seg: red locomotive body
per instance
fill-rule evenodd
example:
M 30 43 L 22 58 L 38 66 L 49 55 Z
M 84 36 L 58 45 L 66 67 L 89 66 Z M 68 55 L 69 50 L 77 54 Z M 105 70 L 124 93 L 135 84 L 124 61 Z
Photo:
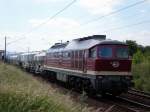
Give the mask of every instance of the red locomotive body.
M 88 92 L 105 93 L 110 93 L 114 95 L 117 95 L 123 92 L 126 92 L 128 89 L 132 84 L 131 79 L 132 81 L 131 68 L 131 60 L 129 59 L 128 50 L 128 46 L 125 44 L 121 42 L 112 40 L 107 40 L 105 39 L 105 35 L 95 35 L 93 36 L 76 39 L 70 42 L 62 43 L 57 43 L 48 50 L 46 56 L 44 68 L 47 74 L 48 74 L 56 79 L 64 82 L 69 84 L 69 85 L 78 89 L 83 89 Z

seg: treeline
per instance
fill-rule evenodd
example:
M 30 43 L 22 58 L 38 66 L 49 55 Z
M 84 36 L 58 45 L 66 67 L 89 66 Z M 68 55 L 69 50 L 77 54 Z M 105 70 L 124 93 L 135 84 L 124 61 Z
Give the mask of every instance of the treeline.
M 142 90 L 148 92 L 150 92 L 150 46 L 143 46 L 136 43 L 136 41 L 128 40 L 126 42 L 129 46 L 129 52 L 130 56 L 132 56 L 133 63 L 132 66 L 132 70 L 135 86 L 136 89 Z
M 131 57 L 132 55 L 133 62 L 134 64 L 138 64 L 143 62 L 144 61 L 150 61 L 150 46 L 143 46 L 136 43 L 136 41 L 128 40 L 126 40 L 126 44 L 128 44 L 129 48 L 129 53 Z

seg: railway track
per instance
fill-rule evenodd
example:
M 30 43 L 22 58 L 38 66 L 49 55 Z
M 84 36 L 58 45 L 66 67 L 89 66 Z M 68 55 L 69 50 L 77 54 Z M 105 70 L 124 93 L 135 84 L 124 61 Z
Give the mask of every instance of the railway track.
M 144 92 L 132 89 L 130 90 L 129 90 L 127 94 L 124 94 L 120 96 L 114 97 L 110 95 L 107 96 L 109 97 L 103 98 L 99 96 L 100 95 L 93 97 L 88 97 L 85 102 L 88 106 L 89 108 L 93 108 L 91 112 L 150 112 L 150 97 L 149 93 L 144 93 Z M 38 80 L 43 82 L 44 81 L 45 81 L 51 85 L 52 87 L 57 88 L 60 92 L 65 94 L 66 93 L 70 93 L 70 90 L 65 87 L 64 85 L 60 85 L 59 83 L 52 83 L 51 81 L 47 80 L 44 78 L 40 76 L 34 75 L 36 74 L 31 73 L 30 75 L 31 75 Z M 70 95 L 73 99 L 74 100 L 78 102 L 81 101 L 78 98 L 81 94 L 73 90 Z
M 131 94 L 136 94 L 136 95 L 150 99 L 150 93 L 147 93 L 143 91 L 140 91 L 135 89 L 131 89 L 127 92 Z
M 123 106 L 117 105 L 113 105 L 106 110 L 104 111 L 107 112 L 137 112 L 137 111 Z
M 117 97 L 117 98 L 125 101 L 130 103 L 131 104 L 138 105 L 136 106 L 143 107 L 144 109 L 148 109 L 150 112 L 150 94 L 148 93 L 142 92 L 144 91 L 139 91 L 134 89 L 130 89 L 127 94 L 123 94 L 123 95 Z
M 92 109 L 93 111 L 91 112 L 146 112 L 141 109 L 143 108 L 139 108 L 137 104 L 131 107 L 129 104 L 127 104 L 129 101 L 129 100 L 126 99 L 126 101 L 125 98 L 121 100 L 117 100 L 118 98 L 111 97 L 111 96 L 107 98 L 103 98 L 99 96 L 95 96 L 97 97 L 87 97 L 86 101 L 83 103 L 85 103 L 89 106 L 87 107 L 94 108 Z M 81 94 L 75 91 L 73 91 L 71 92 L 71 96 L 76 102 L 80 102 L 79 98 L 77 97 L 80 97 Z M 69 91 L 68 89 L 67 89 L 63 86 L 59 84 L 51 83 L 50 81 L 50 84 L 54 86 L 54 88 L 60 89 L 61 92 L 64 91 L 67 93 L 66 91 Z M 132 104 L 130 105 L 136 104 L 130 101 L 130 103 Z M 40 80 L 44 78 L 40 78 L 41 77 L 37 78 L 38 80 L 41 79 Z M 123 103 L 121 102 L 125 101 L 127 102 Z
M 99 96 L 96 96 L 92 97 L 90 96 L 86 98 L 84 102 L 85 105 L 88 105 L 89 108 L 92 108 L 91 112 L 137 112 L 137 111 L 127 106 L 121 105 L 117 102 L 113 101 L 114 100 L 110 101 L 109 97 L 107 100 L 107 98 L 103 98 Z M 69 94 L 72 99 L 76 102 L 80 102 L 81 93 L 77 92 L 73 90 L 70 93 L 70 90 L 65 87 L 61 84 L 60 86 L 60 83 L 51 83 L 51 81 L 49 82 L 50 81 L 45 81 L 51 85 L 51 87 L 52 87 L 58 91 L 65 94 L 68 93 L 66 94 L 71 93 Z M 46 80 L 41 77 L 32 75 L 35 76 L 33 77 L 40 81 L 44 81 Z

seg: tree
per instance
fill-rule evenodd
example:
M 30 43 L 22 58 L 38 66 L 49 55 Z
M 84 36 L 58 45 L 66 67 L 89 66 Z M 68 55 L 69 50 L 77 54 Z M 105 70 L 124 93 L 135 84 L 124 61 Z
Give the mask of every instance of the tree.
M 146 56 L 150 56 L 150 46 L 146 46 L 144 49 L 144 53 Z
M 126 43 L 129 47 L 129 55 L 132 56 L 136 53 L 138 49 L 138 45 L 137 45 L 136 41 L 130 40 L 126 40 Z
M 143 53 L 139 50 L 133 55 L 133 63 L 138 64 L 144 61 L 144 57 Z

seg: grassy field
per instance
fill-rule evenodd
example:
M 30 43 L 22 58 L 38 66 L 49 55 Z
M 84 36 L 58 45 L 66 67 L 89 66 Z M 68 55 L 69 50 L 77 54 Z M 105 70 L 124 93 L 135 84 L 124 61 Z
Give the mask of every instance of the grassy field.
M 43 81 L 40 81 L 36 79 L 32 76 L 27 73 L 24 72 L 19 69 L 16 68 L 16 67 L 0 63 L 0 112 L 87 112 L 90 110 L 84 106 L 83 107 L 82 103 L 78 103 L 73 101 L 67 93 L 66 94 L 60 93 L 56 90 L 50 86 L 51 85 Z
M 8 65 L 0 62 L 0 112 L 88 112 L 91 110 L 85 106 L 82 102 L 77 102 L 73 101 L 69 93 L 64 93 L 59 91 L 46 82 L 44 81 L 38 80 L 30 74 L 23 71 L 13 66 Z M 134 78 L 135 86 L 137 89 L 147 91 L 145 92 L 150 92 L 150 63 L 147 61 L 137 64 L 133 64 L 132 70 Z M 81 96 L 81 101 L 82 101 L 82 97 Z

